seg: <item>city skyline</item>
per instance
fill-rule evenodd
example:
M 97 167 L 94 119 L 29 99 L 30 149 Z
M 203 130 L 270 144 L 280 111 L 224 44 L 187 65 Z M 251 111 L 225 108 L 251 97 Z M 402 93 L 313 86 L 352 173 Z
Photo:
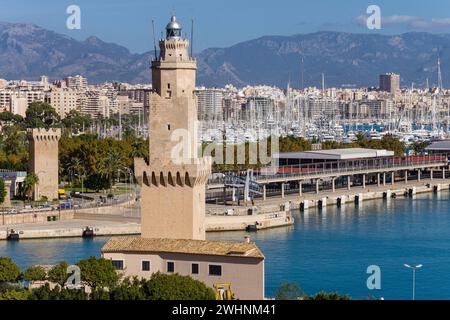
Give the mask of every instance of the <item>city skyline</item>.
M 163 17 L 175 12 L 184 23 L 186 34 L 190 33 L 190 20 L 195 19 L 194 36 L 194 51 L 198 52 L 209 47 L 224 47 L 266 35 L 281 35 L 285 36 L 323 31 L 338 31 L 354 33 L 366 33 L 399 34 L 412 31 L 423 31 L 437 33 L 450 33 L 450 18 L 441 13 L 450 10 L 450 3 L 439 0 L 425 2 L 413 1 L 414 5 L 407 1 L 379 1 L 375 4 L 381 8 L 382 25 L 380 30 L 370 30 L 364 25 L 367 7 L 373 3 L 363 1 L 351 0 L 337 6 L 333 1 L 326 0 L 314 2 L 283 0 L 275 8 L 270 1 L 259 1 L 257 6 L 252 2 L 239 3 L 233 0 L 225 4 L 199 0 L 195 4 L 174 0 L 169 3 L 158 1 L 151 3 L 139 0 L 132 4 L 115 1 L 96 3 L 80 0 L 75 3 L 60 0 L 57 4 L 50 0 L 40 1 L 38 5 L 28 0 L 6 5 L 6 0 L 1 0 L 0 4 L 7 9 L 0 11 L 0 22 L 32 23 L 83 41 L 90 36 L 96 36 L 108 42 L 114 42 L 129 48 L 134 54 L 153 50 L 152 31 L 152 20 L 155 20 L 155 33 L 158 38 L 165 25 Z M 68 6 L 75 4 L 81 8 L 81 30 L 67 30 L 66 25 L 67 15 L 66 10 Z M 134 30 L 131 38 L 129 30 Z M 229 21 L 233 21 L 232 29 Z M 321 13 L 314 16 L 314 12 Z

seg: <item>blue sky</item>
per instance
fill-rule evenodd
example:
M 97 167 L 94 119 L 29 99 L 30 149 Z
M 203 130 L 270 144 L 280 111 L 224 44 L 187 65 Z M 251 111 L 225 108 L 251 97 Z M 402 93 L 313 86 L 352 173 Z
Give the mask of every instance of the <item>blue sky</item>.
M 184 25 L 186 32 L 190 32 L 190 19 L 195 18 L 195 52 L 210 47 L 222 47 L 266 35 L 288 35 L 326 30 L 353 32 L 374 32 L 394 34 L 411 31 L 450 32 L 450 1 L 446 0 L 317 0 L 310 1 L 302 0 L 70 0 L 0 0 L 0 21 L 13 22 L 30 22 L 51 30 L 82 40 L 93 34 L 107 42 L 114 42 L 125 46 L 133 52 L 143 52 L 152 49 L 151 20 L 155 19 L 157 37 L 165 26 L 172 12 L 175 12 L 178 18 Z M 360 17 L 366 15 L 366 8 L 372 4 L 380 6 L 383 21 L 381 30 L 371 31 L 366 28 Z M 67 30 L 66 25 L 66 8 L 73 3 L 81 7 L 81 30 Z

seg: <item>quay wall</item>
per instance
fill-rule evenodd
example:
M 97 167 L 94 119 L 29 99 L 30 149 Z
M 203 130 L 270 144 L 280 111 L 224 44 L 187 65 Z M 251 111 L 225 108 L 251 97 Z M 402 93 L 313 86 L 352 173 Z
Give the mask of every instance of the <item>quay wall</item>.
M 70 220 L 75 219 L 77 215 L 112 215 L 112 212 L 119 209 L 124 206 L 129 206 L 135 204 L 134 200 L 126 202 L 118 204 L 120 205 L 103 206 L 88 208 L 75 208 L 60 210 L 38 211 L 22 213 L 10 214 L 1 214 L 0 219 L 0 225 L 12 225 L 30 223 L 40 223 L 48 221 L 48 217 L 55 217 L 59 220 Z

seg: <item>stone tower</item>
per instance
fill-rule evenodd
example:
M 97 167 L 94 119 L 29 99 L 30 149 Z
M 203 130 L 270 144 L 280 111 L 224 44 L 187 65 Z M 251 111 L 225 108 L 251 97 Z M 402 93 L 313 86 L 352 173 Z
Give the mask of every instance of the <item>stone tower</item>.
M 149 129 L 149 164 L 142 159 L 135 159 L 135 171 L 136 177 L 141 186 L 141 227 L 142 237 L 149 238 L 190 239 L 205 240 L 204 218 L 205 214 L 205 186 L 211 170 L 211 158 L 198 158 L 197 117 L 197 104 L 195 94 L 196 61 L 188 53 L 189 41 L 181 37 L 181 26 L 174 15 L 166 28 L 166 38 L 159 41 L 160 56 L 152 61 L 152 92 L 150 96 Z
M 27 134 L 29 142 L 29 172 L 34 174 L 39 178 L 39 182 L 35 187 L 33 199 L 38 200 L 45 196 L 49 200 L 58 199 L 58 180 L 59 176 L 58 149 L 58 143 L 61 136 L 61 129 L 52 129 L 34 128 L 32 129 L 28 129 Z

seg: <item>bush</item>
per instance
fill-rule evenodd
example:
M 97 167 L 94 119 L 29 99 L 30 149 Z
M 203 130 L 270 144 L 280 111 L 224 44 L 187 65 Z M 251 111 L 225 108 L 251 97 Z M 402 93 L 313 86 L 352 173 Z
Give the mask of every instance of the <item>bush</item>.
M 214 291 L 203 283 L 188 276 L 183 276 L 176 274 L 172 275 L 168 275 L 157 272 L 158 273 L 153 274 L 150 280 L 143 285 L 144 292 L 149 299 L 150 300 L 215 300 L 215 295 Z
M 275 299 L 278 300 L 297 300 L 303 297 L 304 296 L 304 292 L 302 290 L 297 284 L 293 283 L 283 283 L 277 290 Z
M 6 191 L 4 180 L 1 177 L 0 179 L 0 204 L 3 204 L 5 200 L 7 192 Z
M 106 259 L 100 258 L 93 257 L 93 256 L 87 259 L 79 261 L 77 264 L 80 269 L 81 273 L 81 280 L 87 284 L 93 289 L 100 288 L 111 288 L 115 287 L 118 283 L 119 277 L 116 270 L 113 266 L 111 261 Z
M 72 289 L 62 288 L 57 285 L 54 289 L 50 289 L 50 287 L 48 283 L 43 286 L 32 290 L 28 298 L 30 300 L 87 300 L 87 295 L 83 289 L 77 290 L 79 289 Z
M 120 285 L 112 290 L 110 296 L 110 300 L 145 300 L 149 297 L 146 295 L 142 285 L 146 282 L 145 281 L 141 281 L 136 277 L 131 280 L 128 278 L 124 279 Z
M 0 300 L 28 300 L 28 299 L 31 294 L 31 292 L 23 290 L 13 290 L 5 292 L 1 294 L 0 295 Z
M 26 268 L 24 272 L 23 273 L 24 279 L 31 282 L 34 281 L 40 281 L 45 280 L 46 276 L 46 272 L 44 268 L 41 266 L 31 266 L 27 268 Z
M 0 282 L 15 282 L 19 279 L 20 275 L 20 268 L 8 257 L 0 257 Z
M 332 293 L 320 292 L 315 295 L 311 297 L 308 298 L 308 300 L 350 300 L 351 298 L 347 295 L 340 295 L 337 293 Z
M 67 262 L 63 261 L 53 267 L 48 273 L 48 278 L 51 282 L 59 284 L 62 288 L 64 286 L 69 276 L 67 272 L 68 264 Z

